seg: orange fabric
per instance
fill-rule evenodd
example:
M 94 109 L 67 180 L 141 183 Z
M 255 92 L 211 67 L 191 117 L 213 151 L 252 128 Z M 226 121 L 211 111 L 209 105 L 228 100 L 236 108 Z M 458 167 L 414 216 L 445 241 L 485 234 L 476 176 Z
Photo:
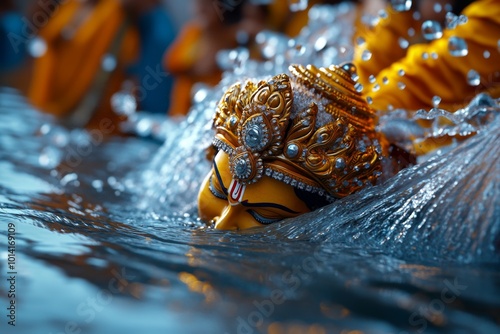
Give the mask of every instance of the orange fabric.
M 201 30 L 197 25 L 191 24 L 187 24 L 183 29 L 173 44 L 169 49 L 165 59 L 165 65 L 174 75 L 178 72 L 189 70 L 198 59 L 197 54 L 198 44 L 202 34 Z
M 29 97 L 33 104 L 45 111 L 58 116 L 67 116 L 86 96 L 93 83 L 96 76 L 101 70 L 103 56 L 107 54 L 121 27 L 125 24 L 126 14 L 118 0 L 101 0 L 93 7 L 76 0 L 71 0 L 60 6 L 47 25 L 39 31 L 39 36 L 46 41 L 48 48 L 46 53 L 42 57 L 35 60 L 30 92 Z M 120 89 L 125 76 L 125 67 L 129 65 L 136 59 L 139 46 L 138 34 L 135 30 L 128 28 L 120 47 L 117 67 L 107 83 L 104 94 L 95 113 L 89 124 L 90 128 L 97 125 L 101 119 L 108 118 L 117 123 L 118 117 L 111 111 L 110 100 L 111 95 Z
M 208 75 L 199 76 L 189 73 L 196 63 L 204 59 L 200 59 L 203 46 L 202 37 L 202 30 L 196 24 L 188 23 L 182 30 L 178 37 L 167 51 L 164 58 L 164 65 L 168 72 L 172 74 L 176 77 L 172 91 L 172 96 L 168 114 L 171 116 L 182 116 L 187 114 L 191 105 L 191 91 L 194 84 L 198 82 L 204 83 L 214 87 L 221 79 L 222 71 L 218 70 Z
M 466 7 L 463 14 L 468 17 L 468 22 L 453 29 L 445 29 L 443 37 L 427 44 L 419 43 L 410 46 L 406 53 L 399 46 L 397 42 L 399 37 L 408 38 L 408 28 L 416 26 L 417 22 L 410 17 L 411 13 L 399 13 L 391 12 L 389 17 L 373 30 L 365 35 L 366 44 L 356 50 L 354 60 L 360 75 L 360 80 L 364 86 L 364 95 L 372 97 L 374 109 L 386 110 L 389 106 L 414 110 L 422 108 L 429 109 L 433 107 L 432 100 L 433 96 L 441 96 L 440 107 L 452 111 L 464 106 L 481 91 L 488 91 L 496 97 L 500 97 L 499 86 L 494 84 L 500 80 L 497 73 L 500 69 L 500 54 L 497 43 L 500 38 L 500 3 L 496 0 L 479 0 Z M 468 46 L 468 55 L 463 57 L 453 57 L 448 50 L 448 41 L 451 36 L 459 37 L 465 40 Z M 481 75 L 481 85 L 472 87 L 467 81 L 467 74 L 472 68 Z M 367 61 L 362 61 L 361 54 L 366 49 L 372 51 L 372 58 Z M 376 75 L 376 83 L 368 83 L 369 74 Z M 379 91 L 372 91 L 375 84 L 380 86 Z M 401 69 L 405 72 L 404 77 L 397 74 Z M 484 51 L 489 52 L 489 58 L 484 57 Z M 404 90 L 400 89 L 397 85 L 405 85 Z M 383 78 L 387 78 L 387 84 L 383 84 Z M 422 58 L 424 53 L 428 55 L 427 59 Z M 421 36 L 417 30 L 416 35 Z

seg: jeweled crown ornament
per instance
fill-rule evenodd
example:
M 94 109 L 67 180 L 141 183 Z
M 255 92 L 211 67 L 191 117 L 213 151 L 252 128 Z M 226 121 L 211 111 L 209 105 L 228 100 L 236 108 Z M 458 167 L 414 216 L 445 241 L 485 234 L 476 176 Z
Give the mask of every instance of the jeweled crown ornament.
M 327 68 L 318 68 L 314 66 L 291 65 L 289 69 L 292 75 L 280 74 L 267 81 L 260 81 L 257 85 L 249 80 L 243 85 L 237 82 L 227 90 L 218 105 L 214 120 L 216 132 L 213 144 L 230 156 L 230 170 L 233 178 L 242 184 L 250 184 L 258 182 L 264 174 L 297 188 L 322 195 L 332 199 L 344 197 L 360 189 L 368 184 L 373 184 L 381 173 L 381 148 L 374 124 L 374 112 L 355 88 L 356 69 L 351 63 L 341 66 L 331 66 Z

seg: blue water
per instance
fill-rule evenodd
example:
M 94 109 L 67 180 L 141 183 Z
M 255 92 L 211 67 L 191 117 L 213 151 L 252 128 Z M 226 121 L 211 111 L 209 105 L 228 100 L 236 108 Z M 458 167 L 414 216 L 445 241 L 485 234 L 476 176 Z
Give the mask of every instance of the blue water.
M 186 175 L 203 174 L 208 166 L 182 143 L 171 140 L 162 145 L 158 141 L 131 137 L 102 140 L 83 131 L 68 131 L 57 125 L 53 119 L 34 110 L 12 90 L 1 90 L 0 95 L 0 239 L 1 314 L 0 327 L 2 333 L 365 333 L 498 333 L 500 328 L 500 183 L 499 120 L 498 116 L 476 136 L 453 150 L 407 170 L 386 182 L 310 214 L 256 231 L 224 232 L 206 229 L 196 216 L 194 189 L 200 181 L 186 182 Z M 8 326 L 7 237 L 9 222 L 16 225 L 16 327 Z M 192 158 L 183 164 L 172 158 L 182 153 Z M 195 119 L 189 120 L 178 129 L 195 124 Z M 205 124 L 198 124 L 199 128 L 209 131 Z

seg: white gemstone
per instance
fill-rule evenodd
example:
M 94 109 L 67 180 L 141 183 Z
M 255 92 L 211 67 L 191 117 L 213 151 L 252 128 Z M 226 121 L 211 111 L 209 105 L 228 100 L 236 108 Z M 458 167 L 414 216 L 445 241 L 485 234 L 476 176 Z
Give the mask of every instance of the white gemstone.
M 346 164 L 344 159 L 342 158 L 337 158 L 336 161 L 335 168 L 340 169 L 342 169 L 346 167 Z
M 291 158 L 295 158 L 298 155 L 299 151 L 299 147 L 295 144 L 291 144 L 287 146 L 287 152 L 286 150 L 287 155 Z

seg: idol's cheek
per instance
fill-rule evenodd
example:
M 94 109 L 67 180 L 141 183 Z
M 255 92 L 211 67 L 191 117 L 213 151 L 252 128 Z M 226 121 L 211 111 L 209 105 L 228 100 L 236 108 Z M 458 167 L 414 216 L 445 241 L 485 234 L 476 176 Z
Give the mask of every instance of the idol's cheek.
M 228 204 L 228 202 L 218 198 L 213 195 L 209 188 L 210 178 L 214 171 L 211 171 L 206 177 L 203 182 L 200 188 L 198 195 L 198 211 L 200 219 L 208 223 L 210 221 L 221 215 L 224 209 Z
M 248 213 L 245 208 L 240 205 L 232 206 L 228 205 L 223 211 L 220 217 L 217 218 L 215 222 L 215 228 L 221 230 L 242 230 L 257 227 L 261 227 L 263 226 L 254 219 Z

